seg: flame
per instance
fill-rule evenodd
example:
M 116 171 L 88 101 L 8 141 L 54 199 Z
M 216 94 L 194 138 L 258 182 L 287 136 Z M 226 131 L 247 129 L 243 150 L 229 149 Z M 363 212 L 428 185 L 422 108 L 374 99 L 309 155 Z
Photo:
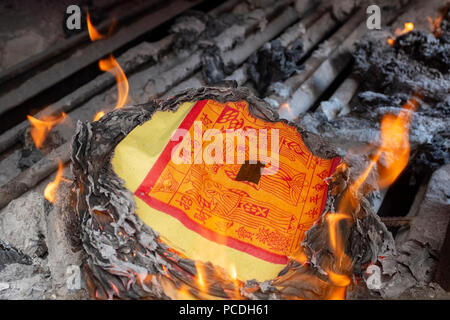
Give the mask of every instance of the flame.
M 414 29 L 414 24 L 411 22 L 406 22 L 405 24 L 404 22 L 404 27 L 403 29 L 397 28 L 395 31 L 395 38 L 388 38 L 387 43 L 392 46 L 395 44 L 395 39 L 398 37 L 411 31 Z
M 118 100 L 115 109 L 121 108 L 126 102 L 128 97 L 129 87 L 127 79 L 122 69 L 112 54 L 111 54 L 109 58 L 99 60 L 99 68 L 103 71 L 109 72 L 115 76 L 118 88 Z M 97 29 L 93 25 L 90 17 L 89 10 L 87 13 L 87 22 L 88 30 L 91 41 L 95 41 L 107 38 L 111 35 L 114 29 L 116 24 L 116 20 L 114 18 L 113 22 L 109 28 L 108 33 L 105 35 L 100 34 Z M 105 112 L 103 110 L 94 115 L 94 122 L 97 121 L 104 116 Z
M 344 253 L 344 248 L 342 240 L 340 236 L 339 227 L 338 223 L 342 220 L 345 219 L 350 219 L 350 215 L 343 213 L 331 213 L 327 215 L 327 220 L 329 228 L 329 233 L 330 243 L 334 251 L 336 256 L 341 257 Z
M 91 21 L 90 14 L 88 10 L 87 12 L 87 21 L 88 31 L 91 41 L 95 41 L 106 38 L 104 37 L 106 36 L 101 35 L 93 25 Z
M 206 289 L 206 285 L 204 276 L 204 272 L 203 268 L 201 264 L 196 262 L 196 264 L 195 262 L 197 274 L 196 279 L 196 281 L 200 289 L 200 291 L 205 291 Z
M 295 117 L 292 112 L 290 106 L 287 102 L 283 102 L 285 103 L 281 103 L 279 107 L 279 113 L 281 113 L 284 109 L 288 115 L 290 119 L 291 120 L 295 119 Z
M 230 273 L 234 287 L 234 299 L 238 299 L 241 297 L 240 290 L 240 282 L 237 277 L 237 272 L 235 267 L 233 263 L 230 268 Z
M 327 271 L 329 278 L 335 285 L 341 287 L 345 287 L 349 285 L 350 283 L 350 279 L 348 276 L 344 275 L 338 274 L 330 270 L 328 271 Z
M 31 131 L 31 136 L 35 144 L 36 148 L 40 148 L 45 140 L 46 137 L 52 128 L 60 123 L 66 118 L 66 114 L 64 112 L 59 116 L 47 116 L 42 119 L 38 119 L 31 116 L 32 115 L 27 115 L 27 117 L 30 122 L 32 126 Z
M 94 26 L 91 20 L 90 14 L 88 10 L 87 12 L 87 23 L 88 31 L 91 41 L 95 41 L 108 38 L 112 33 L 113 32 L 116 25 L 116 21 L 114 18 L 111 25 L 110 26 L 106 35 L 102 35 Z
M 103 111 L 101 111 L 95 114 L 97 115 L 94 116 L 94 120 L 93 120 L 94 122 L 97 121 L 102 118 L 105 114 L 105 112 Z
M 396 35 L 397 36 L 405 34 L 413 30 L 414 28 L 414 24 L 411 22 L 406 22 L 405 24 L 404 22 L 404 26 L 403 30 L 397 29 L 395 33 Z
M 326 270 L 330 280 L 334 286 L 330 291 L 329 299 L 344 299 L 346 294 L 346 288 L 350 283 L 350 278 L 345 274 L 350 272 L 351 268 L 351 260 L 345 253 L 344 242 L 339 227 L 339 222 L 345 219 L 352 220 L 351 212 L 358 209 L 360 198 L 360 191 L 364 183 L 374 168 L 377 168 L 378 176 L 378 189 L 386 188 L 394 182 L 407 165 L 410 153 L 409 134 L 410 123 L 413 113 L 419 105 L 418 99 L 419 95 L 415 95 L 405 103 L 398 115 L 387 114 L 382 118 L 380 126 L 381 130 L 381 142 L 379 147 L 371 158 L 367 167 L 348 188 L 341 200 L 338 207 L 338 213 L 331 213 L 327 214 L 326 219 L 329 229 L 329 241 L 337 262 L 335 266 L 339 269 L 339 273 L 331 270 Z
M 62 179 L 63 170 L 64 166 L 61 160 L 58 160 L 58 171 L 57 171 L 55 179 L 47 185 L 44 191 L 44 196 L 49 202 L 54 203 L 56 197 L 55 192 Z
M 291 259 L 298 262 L 300 265 L 304 265 L 307 261 L 308 263 L 308 258 L 306 254 L 304 252 L 301 246 L 291 257 L 288 257 Z
M 237 272 L 235 267 L 234 264 L 232 264 L 230 270 L 231 268 L 231 276 L 233 280 L 237 280 Z
M 128 98 L 129 86 L 126 76 L 123 70 L 120 66 L 117 61 L 112 54 L 108 58 L 99 60 L 99 67 L 102 71 L 106 71 L 114 75 L 116 79 L 118 91 L 118 100 L 116 105 L 114 109 L 118 109 L 124 106 Z

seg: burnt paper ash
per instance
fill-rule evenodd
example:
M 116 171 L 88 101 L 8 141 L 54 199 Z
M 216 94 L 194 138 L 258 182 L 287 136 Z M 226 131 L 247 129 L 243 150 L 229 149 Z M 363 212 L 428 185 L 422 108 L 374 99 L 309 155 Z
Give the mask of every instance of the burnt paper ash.
M 2 240 L 0 240 L 0 271 L 4 269 L 5 266 L 9 264 L 16 263 L 29 265 L 33 264 L 31 258 Z
M 207 42 L 214 37 L 220 34 L 224 30 L 234 24 L 239 24 L 243 22 L 242 16 L 227 12 L 214 17 L 209 14 L 199 11 L 191 10 L 184 15 L 178 18 L 172 26 L 170 30 L 175 36 L 172 48 L 175 52 L 179 53 L 188 50 L 195 50 L 200 42 Z
M 383 113 L 383 109 L 387 111 L 392 107 L 399 108 L 413 93 L 420 93 L 424 102 L 415 113 L 411 130 L 428 131 L 431 137 L 418 145 L 418 154 L 413 160 L 417 165 L 421 165 L 430 169 L 435 169 L 450 162 L 448 124 L 440 128 L 433 124 L 448 118 L 450 111 L 449 105 L 450 97 L 450 42 L 448 41 L 450 32 L 448 17 L 443 22 L 442 32 L 439 37 L 424 31 L 412 31 L 397 38 L 393 47 L 388 46 L 384 36 L 380 39 L 368 38 L 358 43 L 355 55 L 355 72 L 360 78 L 362 87 L 368 91 L 358 94 L 360 104 L 352 109 L 361 115 L 373 115 L 377 113 Z M 429 122 L 429 126 L 423 125 Z
M 299 122 L 306 130 L 316 133 L 340 146 L 344 153 L 350 146 L 346 141 L 351 140 L 364 144 L 379 139 L 379 123 L 385 114 L 398 114 L 404 104 L 415 94 L 421 95 L 421 104 L 414 113 L 410 129 L 410 144 L 416 155 L 410 160 L 418 170 L 430 171 L 450 162 L 449 141 L 448 129 L 450 125 L 450 47 L 448 41 L 450 33 L 447 19 L 442 22 L 442 32 L 440 37 L 424 31 L 413 31 L 397 38 L 393 47 L 386 42 L 390 35 L 385 32 L 371 32 L 356 43 L 353 72 L 360 84 L 359 91 L 349 104 L 351 113 L 329 120 L 323 112 L 308 112 Z
M 214 45 L 208 47 L 203 51 L 201 59 L 202 64 L 202 68 L 201 70 L 203 78 L 208 85 L 216 84 L 224 80 L 227 75 L 231 74 L 234 70 L 236 66 L 230 65 L 225 65 L 222 57 L 222 53 L 219 47 Z
M 386 43 L 387 35 L 381 32 L 376 35 L 369 34 L 357 43 L 354 55 L 355 61 L 354 71 L 359 77 L 363 90 L 379 92 L 389 95 L 400 93 L 404 93 L 410 96 L 415 93 L 420 92 L 425 98 L 435 102 L 443 100 L 450 90 L 450 78 L 448 72 L 450 65 L 449 53 L 450 49 L 449 44 L 442 43 L 431 34 L 426 34 L 422 31 L 413 31 L 398 38 L 393 48 Z
M 266 44 L 256 52 L 252 54 L 248 60 L 249 64 L 248 73 L 250 80 L 252 81 L 260 95 L 264 96 L 268 87 L 273 83 L 285 80 L 293 74 L 301 71 L 305 68 L 299 62 L 304 51 L 303 44 L 300 40 L 295 41 L 291 48 L 284 47 L 279 40 L 274 40 Z

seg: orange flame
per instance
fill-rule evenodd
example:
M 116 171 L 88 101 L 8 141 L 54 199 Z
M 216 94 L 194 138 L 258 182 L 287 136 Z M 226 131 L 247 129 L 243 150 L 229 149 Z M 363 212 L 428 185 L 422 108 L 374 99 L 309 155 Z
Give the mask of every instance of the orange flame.
M 395 39 L 398 37 L 411 31 L 414 29 L 414 24 L 411 22 L 406 22 L 405 24 L 404 22 L 404 27 L 403 29 L 397 28 L 395 31 L 395 38 L 388 38 L 387 43 L 392 46 L 395 44 Z
M 237 272 L 235 267 L 234 264 L 232 264 L 230 270 L 231 268 L 230 272 L 232 280 L 234 287 L 234 295 L 235 295 L 234 299 L 236 299 L 240 298 L 241 294 L 240 293 L 240 282 L 237 277 Z
M 59 116 L 49 116 L 42 119 L 38 119 L 31 116 L 32 115 L 27 115 L 27 117 L 30 122 L 32 126 L 31 131 L 31 136 L 37 148 L 40 148 L 44 142 L 47 135 L 53 127 L 60 123 L 66 118 L 66 114 L 64 112 Z
M 87 21 L 88 31 L 91 41 L 95 41 L 106 38 L 104 37 L 106 36 L 101 35 L 93 25 L 91 21 L 90 14 L 88 10 L 87 15 Z
M 106 71 L 114 75 L 116 79 L 118 90 L 118 100 L 115 109 L 118 109 L 124 106 L 128 98 L 129 86 L 126 76 L 123 70 L 120 66 L 117 61 L 112 54 L 108 57 L 110 58 L 103 59 L 99 61 L 99 67 L 102 71 Z
M 115 107 L 115 109 L 121 108 L 126 102 L 128 95 L 129 87 L 127 79 L 122 69 L 111 53 L 110 58 L 103 59 L 99 61 L 99 68 L 103 71 L 107 71 L 111 73 L 115 76 L 118 87 L 118 101 Z M 114 29 L 116 24 L 116 20 L 113 20 L 113 22 L 109 28 L 108 33 L 105 35 L 100 34 L 97 29 L 93 25 L 90 16 L 89 12 L 87 12 L 87 22 L 88 30 L 91 41 L 95 41 L 107 38 L 111 35 Z M 94 115 L 94 122 L 97 121 L 104 116 L 105 112 L 103 110 Z
M 49 202 L 54 203 L 56 196 L 55 194 L 56 190 L 62 179 L 63 170 L 64 166 L 61 160 L 58 160 L 58 171 L 57 171 L 55 179 L 47 185 L 44 191 L 44 196 Z
M 340 235 L 338 223 L 342 220 L 345 219 L 350 219 L 350 215 L 343 213 L 331 213 L 327 215 L 327 219 L 329 228 L 329 231 L 330 243 L 334 251 L 336 256 L 341 257 L 344 253 L 343 243 L 341 238 Z
M 90 14 L 88 10 L 87 12 L 87 23 L 88 31 L 91 41 L 95 41 L 107 38 L 108 37 L 111 35 L 114 29 L 116 24 L 116 20 L 113 20 L 112 24 L 110 26 L 106 35 L 102 35 L 94 26 L 91 20 Z
M 203 270 L 204 272 L 203 268 L 200 263 L 195 263 L 197 272 L 196 281 L 201 291 L 205 291 L 206 287 L 205 279 L 204 277 Z
M 350 270 L 350 259 L 345 253 L 344 243 L 339 230 L 339 222 L 344 219 L 351 219 L 350 212 L 358 207 L 360 190 L 366 180 L 371 172 L 376 166 L 379 177 L 377 182 L 380 189 L 385 188 L 392 184 L 404 169 L 408 163 L 410 151 L 409 138 L 409 131 L 412 114 L 419 104 L 416 95 L 406 102 L 397 116 L 389 114 L 383 117 L 381 123 L 381 143 L 375 154 L 371 159 L 367 167 L 348 189 L 342 198 L 339 204 L 338 213 L 330 213 L 326 216 L 329 228 L 329 238 L 331 247 L 338 263 L 337 266 L 344 274 Z M 332 288 L 329 299 L 345 299 L 346 287 L 351 283 L 348 275 L 337 273 L 331 270 L 327 270 L 330 281 L 337 287 Z
M 94 120 L 93 120 L 94 122 L 97 121 L 102 118 L 105 114 L 105 112 L 104 111 L 100 111 L 94 116 Z

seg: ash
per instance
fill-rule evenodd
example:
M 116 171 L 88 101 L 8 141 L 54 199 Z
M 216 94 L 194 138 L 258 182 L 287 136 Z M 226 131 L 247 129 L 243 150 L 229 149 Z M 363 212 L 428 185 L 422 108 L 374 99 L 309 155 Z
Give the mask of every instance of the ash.
M 227 28 L 235 24 L 239 24 L 243 23 L 242 14 L 230 12 L 223 13 L 216 17 L 214 17 L 209 14 L 199 11 L 192 10 L 177 19 L 171 28 L 171 32 L 175 35 L 175 39 L 172 48 L 175 52 L 180 53 L 196 49 L 200 46 L 204 46 L 208 44 L 211 39 L 218 35 Z
M 272 83 L 283 81 L 292 75 L 301 71 L 305 68 L 300 64 L 300 59 L 304 53 L 303 44 L 300 40 L 295 41 L 291 48 L 284 47 L 279 40 L 274 40 L 261 48 L 250 57 L 248 61 L 250 65 L 248 69 L 249 77 L 260 94 L 261 96 Z
M 339 112 L 343 107 L 339 101 L 332 99 L 321 104 L 328 109 L 334 109 L 338 117 L 331 117 L 320 110 L 306 114 L 299 123 L 307 130 L 327 138 L 340 146 L 343 155 L 349 148 L 347 141 L 355 141 L 361 144 L 366 144 L 379 138 L 379 124 L 383 114 L 397 114 L 408 99 L 415 94 L 419 94 L 422 98 L 421 106 L 414 114 L 411 125 L 410 142 L 418 152 L 412 161 L 420 167 L 433 170 L 450 162 L 448 131 L 450 124 L 450 41 L 449 16 L 448 13 L 442 24 L 442 34 L 438 39 L 431 33 L 423 31 L 413 31 L 398 37 L 392 47 L 387 42 L 389 34 L 385 32 L 370 32 L 355 45 L 353 74 L 359 79 L 360 86 L 359 91 L 349 104 L 351 113 L 339 117 Z
M 357 43 L 354 58 L 353 76 L 359 80 L 360 85 L 359 90 L 352 100 L 347 104 L 333 98 L 321 103 L 321 107 L 304 115 L 298 122 L 306 130 L 317 134 L 337 146 L 340 154 L 349 156 L 354 148 L 379 141 L 379 123 L 384 114 L 397 114 L 405 102 L 415 94 L 420 96 L 422 101 L 412 118 L 410 132 L 411 154 L 409 169 L 416 176 L 431 176 L 424 196 L 416 211 L 412 225 L 403 229 L 396 235 L 394 250 L 377 257 L 373 256 L 375 251 L 365 251 L 358 247 L 358 240 L 363 235 L 371 237 L 375 234 L 369 228 L 373 223 L 374 216 L 368 215 L 363 219 L 358 220 L 358 226 L 352 230 L 348 250 L 354 259 L 356 276 L 364 280 L 349 291 L 347 298 L 353 299 L 444 298 L 448 299 L 448 294 L 434 281 L 440 253 L 450 215 L 449 194 L 450 151 L 450 137 L 449 133 L 450 121 L 450 16 L 448 10 L 442 22 L 440 35 L 436 36 L 430 32 L 418 30 L 407 33 L 396 38 L 393 47 L 386 42 L 390 34 L 383 32 L 370 32 Z M 392 245 L 392 241 L 388 238 L 366 239 L 365 242 L 373 242 L 379 248 L 385 245 Z M 320 231 L 320 227 L 313 227 L 309 233 L 311 238 Z M 312 247 L 313 241 L 306 241 L 306 246 Z M 348 107 L 349 111 L 345 112 L 344 107 Z M 332 109 L 332 113 L 325 112 Z

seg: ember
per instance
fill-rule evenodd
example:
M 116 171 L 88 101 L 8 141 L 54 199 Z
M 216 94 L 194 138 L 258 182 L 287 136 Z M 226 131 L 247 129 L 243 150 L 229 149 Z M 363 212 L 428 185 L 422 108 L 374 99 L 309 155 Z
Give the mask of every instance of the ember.
M 414 28 L 414 24 L 411 22 L 407 22 L 405 23 L 404 24 L 404 28 L 402 29 L 397 28 L 395 31 L 395 36 L 398 37 L 407 33 L 413 30 Z M 395 39 L 391 38 L 388 38 L 388 41 L 389 45 L 393 46 L 395 43 Z

